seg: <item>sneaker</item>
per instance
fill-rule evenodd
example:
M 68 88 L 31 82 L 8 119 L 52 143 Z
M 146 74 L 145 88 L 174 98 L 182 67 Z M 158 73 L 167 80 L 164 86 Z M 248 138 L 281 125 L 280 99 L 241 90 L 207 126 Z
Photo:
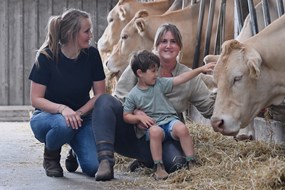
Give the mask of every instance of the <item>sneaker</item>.
M 154 172 L 153 176 L 155 179 L 156 180 L 164 180 L 168 178 L 168 173 L 165 171 L 164 166 L 163 164 L 157 163 L 159 164 L 155 164 L 155 169 L 154 167 L 155 172 Z
M 76 155 L 72 149 L 70 149 L 68 153 L 67 157 L 65 161 L 65 165 L 66 169 L 70 172 L 74 172 L 76 171 L 78 167 L 78 163 L 77 160 Z
M 196 166 L 201 166 L 201 163 L 196 159 L 192 159 L 194 160 L 190 160 L 186 162 L 187 169 L 189 170 Z
M 136 159 L 137 160 L 132 161 L 129 165 L 128 167 L 128 171 L 133 172 L 136 170 L 136 169 L 145 167 L 144 163 Z

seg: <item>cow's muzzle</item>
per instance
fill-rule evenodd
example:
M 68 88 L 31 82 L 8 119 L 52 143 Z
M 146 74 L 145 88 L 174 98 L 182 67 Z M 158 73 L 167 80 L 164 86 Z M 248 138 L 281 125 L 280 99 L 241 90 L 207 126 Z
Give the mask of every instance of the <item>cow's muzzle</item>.
M 213 129 L 215 132 L 219 132 L 222 133 L 223 131 L 223 125 L 224 121 L 223 120 L 216 117 L 212 117 L 211 120 L 211 124 L 213 128 Z

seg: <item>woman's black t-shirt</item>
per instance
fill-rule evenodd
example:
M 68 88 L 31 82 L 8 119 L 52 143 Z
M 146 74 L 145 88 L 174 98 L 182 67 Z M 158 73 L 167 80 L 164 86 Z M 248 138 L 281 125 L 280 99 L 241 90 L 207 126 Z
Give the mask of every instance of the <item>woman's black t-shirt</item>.
M 104 72 L 101 58 L 97 49 L 91 46 L 89 48 L 82 50 L 80 54 L 77 59 L 70 59 L 66 57 L 60 51 L 58 64 L 55 61 L 43 54 L 40 54 L 38 58 L 39 65 L 34 64 L 34 65 L 29 76 L 29 79 L 35 82 L 46 86 L 45 98 L 53 102 L 63 104 L 68 106 L 74 110 L 77 110 L 90 100 L 90 96 L 89 93 L 92 87 L 94 81 L 100 81 L 105 79 L 105 74 Z

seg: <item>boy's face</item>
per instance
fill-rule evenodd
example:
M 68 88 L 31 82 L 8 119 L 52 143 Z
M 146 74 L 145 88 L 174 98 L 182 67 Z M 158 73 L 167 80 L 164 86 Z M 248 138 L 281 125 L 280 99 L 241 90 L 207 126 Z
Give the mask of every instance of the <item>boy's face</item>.
M 142 71 L 140 78 L 142 82 L 143 81 L 146 85 L 151 86 L 155 85 L 157 77 L 158 77 L 158 67 L 156 66 L 150 69 L 147 69 L 147 71 L 143 73 Z

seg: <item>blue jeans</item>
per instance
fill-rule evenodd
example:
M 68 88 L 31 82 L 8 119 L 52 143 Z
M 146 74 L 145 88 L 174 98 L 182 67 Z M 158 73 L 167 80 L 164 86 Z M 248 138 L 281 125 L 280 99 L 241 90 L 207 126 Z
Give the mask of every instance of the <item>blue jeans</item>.
M 99 164 L 97 157 L 97 153 L 95 139 L 92 129 L 91 113 L 83 118 L 83 122 L 81 127 L 77 130 L 67 126 L 65 119 L 61 114 L 53 114 L 37 110 L 33 114 L 30 122 L 31 128 L 34 134 L 36 139 L 45 144 L 46 148 L 50 150 L 56 150 L 61 148 L 66 143 L 70 145 L 76 154 L 80 166 L 83 172 L 90 176 L 94 176 L 97 171 Z
M 149 167 L 153 167 L 153 162 L 151 154 L 150 149 L 149 141 L 145 141 L 145 136 L 137 140 L 135 133 L 134 126 L 125 122 L 123 118 L 123 107 L 121 103 L 115 98 L 108 94 L 104 94 L 106 95 L 102 95 L 96 100 L 93 112 L 93 131 L 97 142 L 108 142 L 108 145 L 112 145 L 114 151 L 124 156 L 132 158 L 137 159 L 143 162 Z M 166 171 L 173 172 L 178 169 L 184 164 L 186 163 L 185 156 L 180 145 L 179 141 L 173 140 L 167 140 L 163 142 L 163 160 Z
M 158 126 L 161 127 L 163 129 L 164 137 L 163 141 L 170 140 L 178 140 L 176 139 L 172 136 L 173 127 L 176 122 L 180 120 L 174 119 L 173 120 L 167 123 L 160 125 Z M 146 134 L 146 141 L 150 141 L 150 138 L 149 129 L 147 129 Z

